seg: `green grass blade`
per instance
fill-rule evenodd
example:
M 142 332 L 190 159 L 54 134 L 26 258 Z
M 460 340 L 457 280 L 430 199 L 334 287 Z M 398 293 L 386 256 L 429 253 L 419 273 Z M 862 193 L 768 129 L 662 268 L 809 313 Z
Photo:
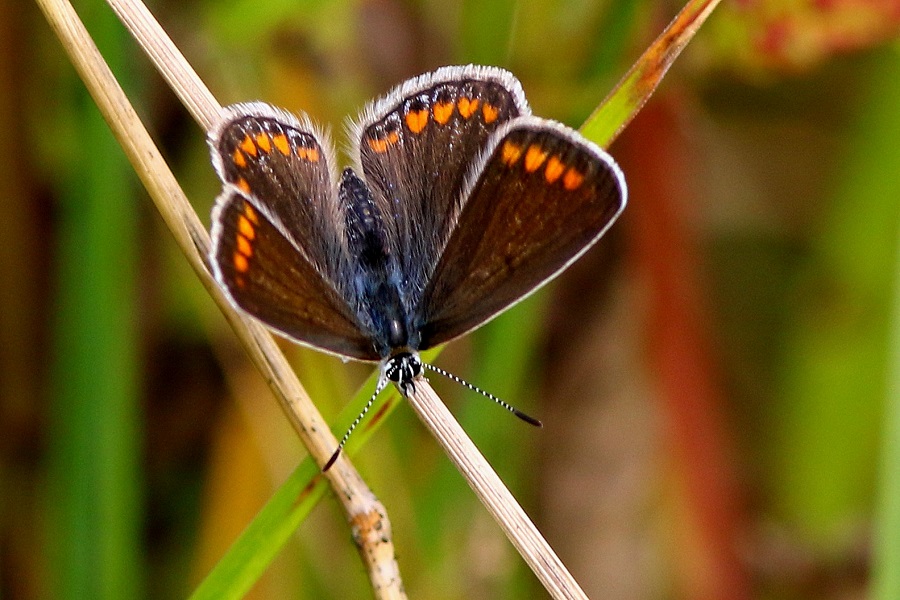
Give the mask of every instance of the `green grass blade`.
M 844 158 L 827 202 L 823 230 L 814 241 L 812 257 L 803 284 L 821 291 L 800 307 L 787 343 L 781 401 L 771 412 L 776 438 L 771 445 L 775 513 L 819 543 L 835 542 L 847 534 L 848 515 L 863 514 L 871 509 L 880 422 L 887 386 L 890 309 L 895 275 L 898 221 L 900 217 L 900 156 L 895 147 L 900 135 L 900 114 L 896 109 L 896 99 L 900 93 L 896 52 L 877 57 L 871 78 L 860 91 L 866 95 L 849 144 L 843 148 Z
M 632 119 L 652 95 L 675 60 L 720 0 L 690 0 L 663 33 L 654 41 L 606 99 L 598 107 L 581 128 L 581 134 L 603 147 L 607 147 Z
M 307 457 L 275 493 L 191 596 L 192 600 L 217 600 L 240 599 L 249 591 L 324 494 L 328 488 L 317 466 Z
M 100 114 L 80 85 L 73 84 L 74 93 L 67 118 L 74 139 L 59 139 L 70 150 L 73 165 L 61 185 L 57 255 L 56 315 L 53 322 L 55 347 L 49 481 L 51 493 L 50 554 L 57 577 L 54 583 L 57 597 L 104 599 L 142 597 L 143 580 L 140 493 L 139 376 L 136 256 L 137 225 L 132 170 Z M 99 45 L 124 66 L 127 37 L 107 10 L 85 11 Z
M 900 597 L 900 256 L 898 256 L 894 284 L 892 327 L 890 344 L 889 383 L 884 418 L 880 480 L 880 497 L 876 523 L 875 557 L 873 571 L 872 600 L 891 600 Z M 900 230 L 897 231 L 897 239 L 900 246 Z
M 900 597 L 900 215 L 894 213 L 892 253 L 886 256 L 885 273 L 893 273 L 890 323 L 888 346 L 886 404 L 883 418 L 882 451 L 879 487 L 879 504 L 876 514 L 872 590 L 872 600 L 892 600 Z M 896 141 L 900 135 L 900 117 L 896 109 L 896 100 L 900 95 L 900 53 L 894 48 L 885 58 L 878 83 L 871 87 L 877 91 L 876 101 L 868 108 L 873 111 L 871 132 L 878 141 L 873 140 L 872 153 L 864 158 L 876 160 L 877 172 L 869 174 L 885 182 L 874 187 L 885 203 L 896 204 L 900 198 L 900 155 L 897 151 Z
M 308 457 L 297 468 L 266 504 L 191 596 L 192 600 L 242 598 L 250 589 L 325 493 L 328 487 L 317 466 Z M 384 420 L 402 402 L 396 389 L 390 388 L 381 394 L 379 401 L 349 439 L 344 451 L 352 455 L 361 448 Z M 341 413 L 332 429 L 339 439 L 368 400 L 375 385 L 376 371 Z M 423 353 L 423 360 L 430 361 L 437 355 L 437 350 Z

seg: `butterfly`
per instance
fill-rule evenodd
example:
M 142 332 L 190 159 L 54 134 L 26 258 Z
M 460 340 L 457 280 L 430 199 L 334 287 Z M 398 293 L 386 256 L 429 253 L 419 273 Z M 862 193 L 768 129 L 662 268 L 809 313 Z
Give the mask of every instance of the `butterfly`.
M 424 369 L 418 352 L 448 342 L 484 324 L 550 281 L 600 239 L 624 208 L 628 191 L 622 171 L 606 152 L 563 124 L 532 115 L 519 80 L 501 68 L 468 65 L 444 67 L 408 80 L 366 106 L 348 126 L 351 165 L 339 173 L 331 138 L 305 116 L 296 116 L 260 101 L 227 106 L 208 136 L 213 165 L 224 185 L 212 212 L 210 263 L 216 280 L 233 305 L 289 339 L 342 358 L 382 363 L 377 393 L 390 381 L 406 396 Z

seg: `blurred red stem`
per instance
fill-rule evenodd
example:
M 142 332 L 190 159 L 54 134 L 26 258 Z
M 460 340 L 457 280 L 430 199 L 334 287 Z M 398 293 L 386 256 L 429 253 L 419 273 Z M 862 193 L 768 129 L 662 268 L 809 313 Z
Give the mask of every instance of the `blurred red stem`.
M 687 593 L 680 596 L 705 600 L 738 600 L 750 598 L 749 577 L 736 551 L 743 522 L 734 471 L 733 450 L 725 422 L 722 392 L 717 384 L 715 360 L 711 354 L 702 283 L 699 275 L 694 229 L 684 210 L 694 205 L 688 173 L 694 172 L 689 152 L 678 132 L 677 106 L 671 96 L 648 104 L 623 136 L 615 150 L 629 176 L 630 197 L 627 215 L 637 270 L 648 291 L 648 341 L 651 364 L 662 401 L 678 492 L 686 495 L 677 502 L 687 513 L 687 525 L 673 527 L 690 537 L 678 539 L 679 571 L 688 573 Z

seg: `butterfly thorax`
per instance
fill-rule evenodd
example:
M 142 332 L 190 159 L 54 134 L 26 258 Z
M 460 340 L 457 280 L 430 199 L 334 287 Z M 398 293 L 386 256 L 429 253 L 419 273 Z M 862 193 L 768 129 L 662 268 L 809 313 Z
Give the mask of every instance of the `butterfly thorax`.
M 373 200 L 371 191 L 352 169 L 348 168 L 343 172 L 340 184 L 339 197 L 346 216 L 346 231 L 351 261 L 356 265 L 353 274 L 353 285 L 356 298 L 356 309 L 360 320 L 369 330 L 377 352 L 384 358 L 402 352 L 415 351 L 419 344 L 417 329 L 413 325 L 404 297 L 402 272 L 398 260 L 389 250 L 383 218 Z

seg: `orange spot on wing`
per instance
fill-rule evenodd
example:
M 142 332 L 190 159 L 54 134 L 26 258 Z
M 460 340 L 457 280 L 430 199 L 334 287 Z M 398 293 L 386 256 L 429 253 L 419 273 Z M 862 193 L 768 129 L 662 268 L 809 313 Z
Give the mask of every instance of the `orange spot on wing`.
M 250 136 L 246 135 L 240 144 L 240 148 L 249 155 L 253 156 L 257 156 L 257 150 L 256 146 Z
M 249 268 L 249 262 L 247 258 L 243 255 L 237 252 L 235 252 L 233 256 L 233 263 L 236 270 L 241 273 L 246 273 Z
M 479 99 L 471 99 L 464 97 L 459 99 L 457 104 L 461 115 L 467 119 L 478 109 L 479 103 Z
M 543 163 L 549 153 L 536 144 L 532 144 L 526 152 L 524 163 L 525 169 L 529 172 L 535 172 Z
M 313 147 L 309 148 L 302 147 L 298 147 L 297 152 L 299 159 L 306 160 L 312 162 L 318 162 L 319 158 L 319 152 L 318 148 Z
M 232 157 L 234 164 L 240 168 L 246 167 L 247 163 L 246 158 L 239 148 L 235 148 Z
M 256 236 L 255 229 L 249 220 L 243 215 L 238 217 L 238 230 L 243 237 L 250 241 L 254 240 Z
M 581 186 L 584 180 L 584 174 L 570 167 L 563 177 L 563 185 L 567 190 L 572 191 Z
M 501 160 L 510 167 L 517 162 L 521 155 L 523 150 L 521 146 L 509 141 L 505 141 L 501 150 Z
M 250 193 L 250 186 L 248 182 L 243 177 L 239 177 L 235 183 L 239 189 L 248 194 Z
M 236 276 L 235 279 L 235 284 L 236 284 L 238 288 L 244 289 L 246 286 L 246 282 L 244 278 L 240 276 Z
M 239 252 L 248 258 L 252 256 L 253 250 L 252 246 L 248 239 L 242 235 L 238 234 L 236 239 L 237 241 L 237 248 Z
M 485 124 L 489 124 L 493 122 L 498 118 L 499 112 L 497 108 L 492 105 L 485 103 L 482 108 L 482 112 L 484 117 Z
M 372 150 L 376 153 L 381 154 L 387 151 L 388 144 L 386 139 L 378 139 L 368 138 L 367 143 L 371 150 Z
M 398 142 L 399 140 L 399 134 L 395 131 L 391 131 L 385 138 L 367 138 L 367 143 L 373 151 L 380 154 L 386 152 L 390 146 Z
M 274 136 L 272 140 L 275 146 L 283 155 L 288 156 L 290 153 L 290 146 L 287 138 L 285 134 L 279 134 Z
M 565 165 L 556 156 L 552 156 L 548 161 L 545 170 L 545 178 L 547 182 L 551 184 L 558 180 L 565 170 Z
M 423 109 L 418 111 L 412 111 L 406 114 L 405 120 L 408 128 L 415 134 L 420 133 L 425 127 L 428 121 L 429 113 L 427 109 Z
M 435 121 L 442 126 L 447 123 L 451 117 L 453 113 L 455 105 L 453 102 L 438 102 L 433 107 L 433 113 Z
M 245 202 L 244 205 L 244 214 L 253 224 L 258 225 L 259 223 L 258 217 L 256 212 L 254 208 L 250 204 Z
M 267 133 L 260 133 L 256 135 L 256 142 L 259 148 L 265 153 L 269 153 L 271 150 L 271 141 Z

